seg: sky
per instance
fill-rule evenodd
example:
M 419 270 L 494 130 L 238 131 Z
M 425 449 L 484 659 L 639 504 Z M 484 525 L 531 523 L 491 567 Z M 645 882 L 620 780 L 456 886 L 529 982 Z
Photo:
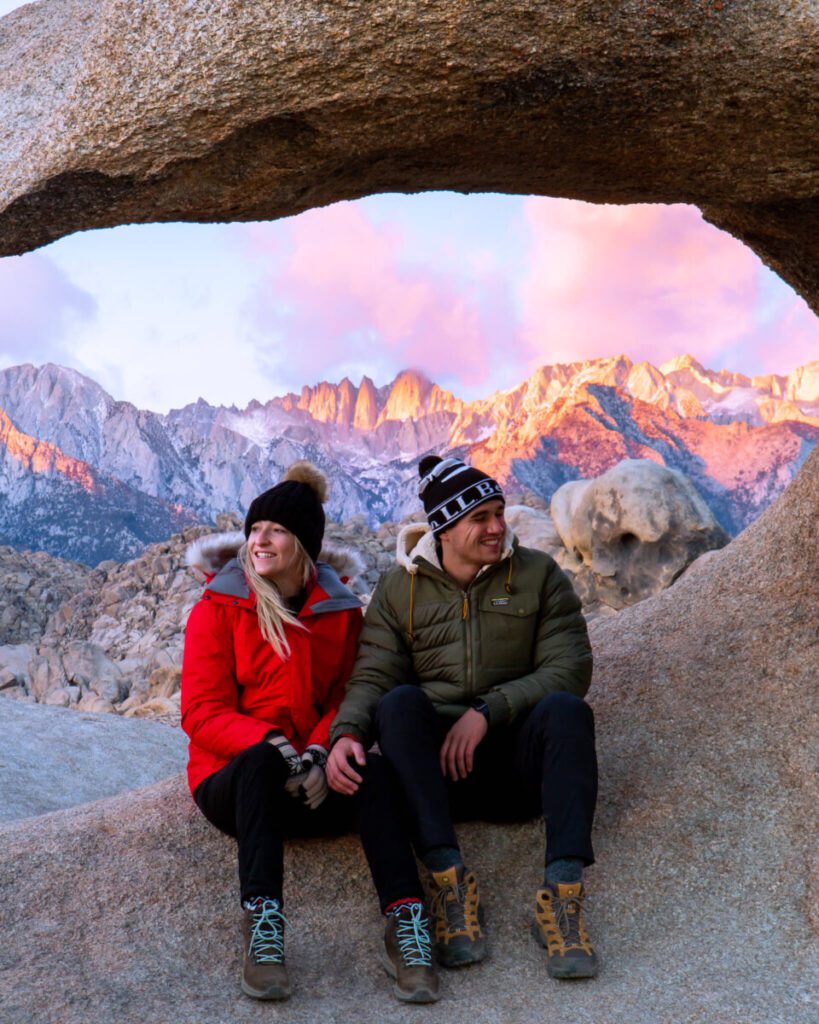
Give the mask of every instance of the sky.
M 802 299 L 738 240 L 706 223 L 696 208 L 682 205 L 595 205 L 555 198 L 431 193 L 421 195 L 383 195 L 334 205 L 275 222 L 219 225 L 175 224 L 129 226 L 78 233 L 24 256 L 0 259 L 0 368 L 27 362 L 56 362 L 86 373 L 116 398 L 163 413 L 203 397 L 212 404 L 244 405 L 324 380 L 371 378 L 380 386 L 411 366 L 466 400 L 517 384 L 541 365 L 623 354 L 655 364 L 688 352 L 708 367 L 752 374 L 785 373 L 819 357 L 819 323 Z M 0 15 L 18 4 L 0 1 Z

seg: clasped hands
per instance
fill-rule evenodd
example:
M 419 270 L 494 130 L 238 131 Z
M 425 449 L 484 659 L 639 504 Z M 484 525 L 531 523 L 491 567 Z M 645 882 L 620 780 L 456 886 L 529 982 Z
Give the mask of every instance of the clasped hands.
M 275 747 L 284 760 L 288 770 L 288 776 L 284 788 L 289 795 L 305 804 L 309 809 L 314 810 L 324 801 L 329 791 L 325 772 L 328 756 L 327 749 L 317 744 L 311 744 L 300 756 L 285 736 L 279 733 L 268 737 L 266 741 Z

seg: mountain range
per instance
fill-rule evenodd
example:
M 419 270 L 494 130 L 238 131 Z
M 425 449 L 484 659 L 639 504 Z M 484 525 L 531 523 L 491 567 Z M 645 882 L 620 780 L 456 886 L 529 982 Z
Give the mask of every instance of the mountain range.
M 418 459 L 428 452 L 454 452 L 496 476 L 510 494 L 531 491 L 547 500 L 564 481 L 598 475 L 624 458 L 650 458 L 682 471 L 695 483 L 728 533 L 739 532 L 782 492 L 819 438 L 819 360 L 786 374 L 750 377 L 727 371 L 713 372 L 685 354 L 658 367 L 623 356 L 543 367 L 518 386 L 476 401 L 463 401 L 414 370 L 403 371 L 390 384 L 378 387 L 366 376 L 359 382 L 322 383 L 242 408 L 213 406 L 202 400 L 164 415 L 113 399 L 98 384 L 74 370 L 50 364 L 16 366 L 0 371 L 0 543 L 42 550 L 89 564 L 134 557 L 143 547 L 197 521 L 212 521 L 219 512 L 243 512 L 253 497 L 279 479 L 284 466 L 307 457 L 326 470 L 332 485 L 327 514 L 340 521 L 362 513 L 370 525 L 401 518 L 419 507 L 416 492 Z

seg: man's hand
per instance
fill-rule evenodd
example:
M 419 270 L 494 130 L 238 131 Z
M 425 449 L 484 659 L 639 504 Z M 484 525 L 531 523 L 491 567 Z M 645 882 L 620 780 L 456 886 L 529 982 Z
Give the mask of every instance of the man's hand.
M 475 750 L 488 731 L 488 722 L 481 712 L 470 708 L 458 720 L 447 733 L 440 751 L 440 764 L 442 773 L 453 781 L 466 778 L 473 768 L 473 759 Z
M 351 757 L 357 765 L 364 766 L 366 762 L 365 752 L 362 743 L 350 737 L 342 737 L 333 746 L 328 759 L 326 771 L 328 781 L 331 788 L 340 794 L 351 796 L 357 791 L 363 779 L 349 762 Z

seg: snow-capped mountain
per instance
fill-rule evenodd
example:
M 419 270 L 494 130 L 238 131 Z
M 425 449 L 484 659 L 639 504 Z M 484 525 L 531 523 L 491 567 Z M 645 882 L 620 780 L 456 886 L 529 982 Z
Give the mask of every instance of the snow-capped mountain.
M 53 365 L 12 367 L 0 374 L 0 543 L 39 548 L 92 563 L 106 557 L 132 557 L 137 545 L 160 539 L 194 518 L 211 521 L 220 511 L 243 511 L 255 495 L 278 480 L 285 465 L 306 456 L 324 468 L 333 483 L 328 513 L 338 520 L 362 513 L 372 525 L 416 510 L 417 459 L 428 451 L 456 451 L 495 475 L 510 492 L 532 490 L 547 499 L 565 480 L 597 475 L 624 458 L 651 458 L 687 473 L 732 534 L 746 525 L 783 490 L 819 437 L 819 361 L 782 376 L 747 377 L 737 373 L 709 371 L 688 355 L 657 367 L 620 357 L 543 367 L 516 387 L 473 402 L 462 401 L 415 371 L 404 371 L 389 385 L 378 387 L 369 379 L 320 384 L 240 409 L 211 406 L 202 400 L 162 416 L 116 400 L 82 374 Z

